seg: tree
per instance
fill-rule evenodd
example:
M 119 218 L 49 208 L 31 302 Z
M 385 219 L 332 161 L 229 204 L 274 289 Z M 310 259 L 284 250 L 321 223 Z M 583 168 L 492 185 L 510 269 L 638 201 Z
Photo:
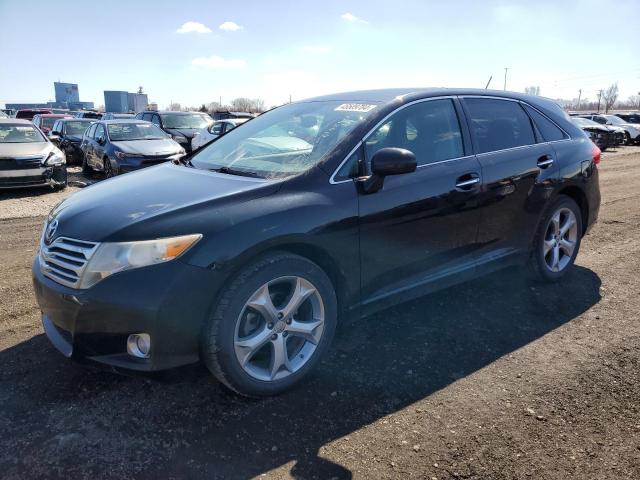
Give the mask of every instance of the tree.
M 538 86 L 530 86 L 525 88 L 525 93 L 529 95 L 540 95 L 540 87 Z
M 636 95 L 631 95 L 628 100 L 628 104 L 629 108 L 633 109 L 637 108 L 640 109 L 640 94 Z
M 602 96 L 604 103 L 605 113 L 608 113 L 609 109 L 613 107 L 617 100 L 619 92 L 617 82 L 616 82 L 603 91 Z
M 221 108 L 221 107 L 220 103 L 216 102 L 209 102 L 206 107 L 209 113 L 212 113 L 216 111 Z
M 169 104 L 168 109 L 170 111 L 181 111 L 181 104 L 176 102 L 173 102 Z
M 231 109 L 235 111 L 239 111 L 255 113 L 263 112 L 265 103 L 263 99 L 252 99 L 241 97 L 231 100 Z
M 197 110 L 204 113 L 206 113 L 208 112 L 207 108 L 205 104 L 202 104 L 200 108 Z

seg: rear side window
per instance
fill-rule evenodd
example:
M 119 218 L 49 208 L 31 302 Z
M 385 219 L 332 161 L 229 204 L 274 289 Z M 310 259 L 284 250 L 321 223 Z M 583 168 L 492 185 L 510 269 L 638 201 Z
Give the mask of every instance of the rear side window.
M 85 133 L 86 136 L 89 137 L 93 137 L 97 124 L 93 124 Z
M 540 132 L 544 140 L 548 142 L 566 139 L 567 137 L 564 132 L 546 117 L 533 108 L 525 104 L 524 107 L 527 112 Z
M 464 101 L 470 116 L 472 133 L 476 140 L 479 152 L 483 153 L 535 144 L 536 140 L 530 119 L 518 102 L 504 100 L 481 98 L 466 98 Z
M 395 147 L 410 150 L 415 154 L 418 166 L 445 160 L 462 157 L 464 152 L 459 122 L 454 106 L 450 99 L 423 101 L 403 109 L 392 115 L 388 122 L 376 129 L 365 141 L 365 149 L 366 159 L 370 162 L 374 154 L 382 148 Z
M 95 132 L 96 133 L 92 136 L 96 139 L 105 136 L 105 130 L 103 125 L 98 123 Z

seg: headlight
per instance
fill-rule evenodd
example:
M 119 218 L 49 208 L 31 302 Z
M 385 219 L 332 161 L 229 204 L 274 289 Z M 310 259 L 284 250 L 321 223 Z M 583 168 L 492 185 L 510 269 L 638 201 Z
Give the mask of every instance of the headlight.
M 121 159 L 130 158 L 141 157 L 144 155 L 139 154 L 129 153 L 120 151 L 116 151 L 115 154 L 117 158 Z
M 66 164 L 66 158 L 64 153 L 57 149 L 52 151 L 46 159 L 44 163 L 45 166 L 58 166 Z
M 182 236 L 154 240 L 114 243 L 102 243 L 92 256 L 82 274 L 79 285 L 81 289 L 89 288 L 101 280 L 112 274 L 123 271 L 170 261 L 179 257 L 203 237 L 200 233 Z

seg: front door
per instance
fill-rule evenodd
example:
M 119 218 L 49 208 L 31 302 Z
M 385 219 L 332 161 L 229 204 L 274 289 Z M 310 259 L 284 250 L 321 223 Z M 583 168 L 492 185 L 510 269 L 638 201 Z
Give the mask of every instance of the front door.
M 453 98 L 438 98 L 419 102 L 400 109 L 365 140 L 362 153 L 367 165 L 377 150 L 387 147 L 407 148 L 416 155 L 418 167 L 415 172 L 386 178 L 382 189 L 372 194 L 361 193 L 359 197 L 362 302 L 364 312 L 370 307 L 380 307 L 380 302 L 389 304 L 420 295 L 446 282 L 457 281 L 473 273 L 478 225 L 477 197 L 482 183 L 481 169 L 478 161 L 471 151 Z

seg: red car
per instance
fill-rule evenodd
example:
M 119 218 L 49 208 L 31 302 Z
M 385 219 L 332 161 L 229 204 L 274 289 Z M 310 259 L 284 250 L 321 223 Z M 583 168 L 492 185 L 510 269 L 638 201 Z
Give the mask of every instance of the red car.
M 66 118 L 73 118 L 69 115 L 63 114 L 50 114 L 35 114 L 32 120 L 32 123 L 46 134 L 50 132 L 52 127 L 56 120 Z
M 36 114 L 53 114 L 52 110 L 48 109 L 18 109 L 15 118 L 20 119 L 32 120 Z

